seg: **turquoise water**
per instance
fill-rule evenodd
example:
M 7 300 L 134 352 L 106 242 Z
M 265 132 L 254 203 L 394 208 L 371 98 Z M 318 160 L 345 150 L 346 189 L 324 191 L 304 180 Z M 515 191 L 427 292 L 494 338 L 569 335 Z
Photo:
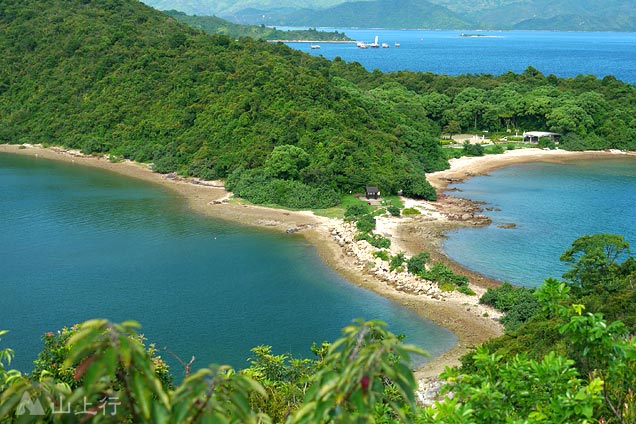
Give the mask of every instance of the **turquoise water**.
M 601 78 L 610 74 L 625 82 L 636 83 L 636 33 L 590 32 L 510 31 L 482 31 L 378 30 L 335 28 L 356 40 L 371 42 L 377 34 L 380 43 L 385 42 L 391 44 L 389 49 L 358 49 L 355 44 L 339 44 L 321 43 L 321 49 L 311 50 L 309 43 L 287 43 L 294 48 L 331 59 L 337 56 L 348 62 L 358 62 L 369 70 L 379 69 L 384 72 L 393 72 L 403 70 L 427 72 L 450 75 L 471 74 L 486 74 L 499 75 L 511 71 L 517 73 L 523 72 L 528 66 L 532 66 L 546 75 L 553 74 L 560 77 L 574 77 L 580 74 L 592 74 Z M 484 35 L 487 37 L 459 37 L 464 32 Z M 401 43 L 399 48 L 393 47 L 396 42 Z
M 290 352 L 310 357 L 311 342 L 332 341 L 339 337 L 341 329 L 357 317 L 385 320 L 393 332 L 407 334 L 407 341 L 428 349 L 432 354 L 441 354 L 454 345 L 456 338 L 451 332 L 422 319 L 395 303 L 349 283 L 322 262 L 314 249 L 299 236 L 274 234 L 228 224 L 198 216 L 187 210 L 182 200 L 163 188 L 99 170 L 39 159 L 0 154 L 0 329 L 11 330 L 0 343 L 0 347 L 12 347 L 17 355 L 12 366 L 30 372 L 32 361 L 42 346 L 40 335 L 87 319 L 101 317 L 116 321 L 138 320 L 147 339 L 187 360 L 195 354 L 197 367 L 220 362 L 244 369 L 251 348 L 263 344 L 272 345 L 275 353 Z M 164 352 L 177 376 L 180 371 L 175 360 Z
M 560 278 L 567 268 L 558 259 L 575 239 L 585 234 L 610 233 L 623 235 L 633 248 L 632 252 L 636 252 L 636 158 L 574 161 L 567 164 L 533 163 L 509 167 L 493 171 L 489 176 L 477 176 L 455 186 L 459 191 L 450 194 L 484 202 L 484 207 L 496 209 L 486 213 L 494 223 L 487 227 L 450 232 L 444 246 L 446 253 L 454 260 L 473 270 L 500 280 L 531 287 L 539 285 L 548 277 Z M 517 228 L 503 229 L 496 226 L 514 222 Z

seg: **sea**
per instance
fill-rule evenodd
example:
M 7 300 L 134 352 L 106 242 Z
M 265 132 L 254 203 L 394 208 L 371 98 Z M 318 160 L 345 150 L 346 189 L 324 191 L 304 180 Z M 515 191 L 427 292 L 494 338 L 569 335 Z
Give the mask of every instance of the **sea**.
M 403 70 L 451 75 L 472 74 L 500 75 L 509 72 L 520 73 L 531 66 L 546 75 L 570 78 L 580 75 L 594 75 L 600 78 L 610 75 L 629 83 L 636 83 L 636 33 L 610 32 L 497 31 L 404 30 L 340 28 L 321 28 L 325 30 L 343 32 L 352 39 L 367 43 L 373 42 L 377 35 L 379 43 L 387 43 L 390 48 L 358 48 L 355 43 L 319 43 L 321 49 L 311 49 L 310 43 L 286 43 L 291 47 L 314 55 L 332 59 L 339 57 L 348 62 L 358 62 L 370 71 L 377 69 L 384 72 L 393 72 Z M 284 30 L 291 27 L 278 27 Z
M 493 278 L 526 287 L 538 287 L 547 278 L 560 278 L 569 268 L 568 264 L 561 262 L 559 258 L 575 239 L 587 234 L 608 233 L 621 235 L 632 245 L 632 255 L 636 249 L 636 156 L 610 159 L 580 160 L 560 164 L 550 163 L 531 163 L 498 169 L 485 176 L 476 176 L 460 184 L 452 185 L 449 194 L 483 203 L 484 214 L 491 218 L 492 224 L 486 227 L 462 229 L 448 233 L 444 243 L 444 250 L 449 257 L 466 267 Z
M 117 322 L 136 320 L 149 344 L 154 342 L 162 357 L 168 361 L 178 381 L 182 375 L 179 359 L 187 363 L 195 355 L 194 368 L 224 363 L 239 369 L 248 367 L 252 348 L 262 345 L 272 346 L 273 353 L 311 358 L 311 344 L 337 340 L 343 328 L 357 318 L 383 320 L 393 333 L 407 335 L 406 342 L 420 346 L 436 357 L 457 343 L 455 334 L 423 318 L 401 305 L 350 283 L 323 262 L 314 248 L 299 235 L 287 235 L 238 226 L 198 215 L 188 209 L 184 200 L 168 189 L 99 169 L 48 160 L 0 153 L 0 328 L 11 331 L 0 340 L 0 349 L 10 347 L 16 352 L 12 367 L 28 373 L 42 345 L 43 334 L 97 317 Z M 427 359 L 414 358 L 418 364 Z

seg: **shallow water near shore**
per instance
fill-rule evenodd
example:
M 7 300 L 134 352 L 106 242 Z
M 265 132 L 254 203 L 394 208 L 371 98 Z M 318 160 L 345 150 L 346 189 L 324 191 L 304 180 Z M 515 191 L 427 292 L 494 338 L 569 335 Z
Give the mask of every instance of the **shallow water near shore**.
M 636 158 L 583 160 L 569 162 L 565 164 L 543 163 L 531 163 L 498 169 L 485 176 L 474 177 L 453 187 L 459 189 L 448 194 L 486 203 L 484 214 L 492 219 L 492 225 L 486 227 L 462 229 L 448 233 L 448 237 L 444 242 L 444 249 L 450 258 L 468 268 L 496 279 L 530 287 L 538 286 L 549 277 L 560 278 L 567 269 L 558 259 L 575 239 L 586 234 L 609 233 L 623 235 L 632 247 L 632 254 L 636 248 Z M 499 228 L 507 224 L 515 224 L 515 228 Z
M 355 318 L 378 319 L 388 322 L 391 332 L 407 334 L 407 340 L 438 356 L 456 343 L 455 335 L 394 302 L 351 284 L 324 264 L 313 247 L 298 235 L 286 235 L 242 227 L 199 216 L 188 210 L 184 200 L 164 188 L 100 170 L 40 159 L 0 154 L 0 289 L 0 328 L 11 331 L 1 339 L 0 348 L 11 347 L 17 353 L 11 367 L 30 372 L 32 362 L 42 346 L 40 338 L 44 333 L 91 318 L 107 318 L 114 321 L 137 320 L 142 324 L 142 333 L 160 349 L 166 348 L 188 361 L 192 355 L 196 356 L 195 366 L 202 367 L 214 362 L 246 368 L 251 347 L 271 344 L 275 353 L 291 353 L 309 358 L 311 342 L 332 341 L 340 336 L 340 330 Z M 181 374 L 177 362 L 168 352 L 162 351 L 177 377 Z

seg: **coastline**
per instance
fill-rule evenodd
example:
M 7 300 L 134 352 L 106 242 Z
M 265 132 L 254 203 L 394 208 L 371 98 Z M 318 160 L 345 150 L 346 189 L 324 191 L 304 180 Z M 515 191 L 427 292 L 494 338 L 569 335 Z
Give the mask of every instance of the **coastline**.
M 479 215 L 480 208 L 471 202 L 451 196 L 441 195 L 438 202 L 418 202 L 407 199 L 407 207 L 417 207 L 423 214 L 409 217 L 378 219 L 378 232 L 390 238 L 393 252 L 405 251 L 409 256 L 426 250 L 435 261 L 441 261 L 456 271 L 469 276 L 472 287 L 479 295 L 470 297 L 455 292 L 436 297 L 397 289 L 372 271 L 364 261 L 343 244 L 336 242 L 334 234 L 343 232 L 341 220 L 319 217 L 310 212 L 275 209 L 229 201 L 229 194 L 220 182 L 209 182 L 153 173 L 147 165 L 127 161 L 112 163 L 106 158 L 84 155 L 77 152 L 54 147 L 44 148 L 38 146 L 0 145 L 0 152 L 59 160 L 84 166 L 96 167 L 163 186 L 176 192 L 193 211 L 215 218 L 251 226 L 283 232 L 298 232 L 314 245 L 324 261 L 354 284 L 364 287 L 395 301 L 455 333 L 458 339 L 457 345 L 444 354 L 423 365 L 415 374 L 420 381 L 435 379 L 447 366 L 458 365 L 459 359 L 470 348 L 502 333 L 502 326 L 495 320 L 496 314 L 477 303 L 480 293 L 500 283 L 460 267 L 445 256 L 442 250 L 442 241 L 445 232 L 464 226 L 484 225 L 489 222 Z M 496 168 L 528 162 L 545 161 L 562 163 L 571 160 L 605 157 L 625 157 L 617 152 L 580 152 L 548 151 L 537 149 L 510 150 L 504 154 L 472 158 L 453 159 L 449 170 L 428 174 L 429 182 L 441 193 L 450 183 L 458 182 L 475 175 L 482 175 Z

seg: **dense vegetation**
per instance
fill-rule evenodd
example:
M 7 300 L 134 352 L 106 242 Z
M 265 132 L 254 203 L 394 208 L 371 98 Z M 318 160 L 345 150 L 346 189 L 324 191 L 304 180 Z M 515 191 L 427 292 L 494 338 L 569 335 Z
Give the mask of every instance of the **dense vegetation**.
M 389 98 L 382 100 L 347 77 L 371 80 L 371 75 L 359 66 L 312 57 L 281 45 L 274 45 L 245 38 L 238 41 L 195 31 L 161 13 L 132 0 L 85 1 L 79 0 L 4 1 L 0 5 L 0 46 L 4 54 L 0 57 L 0 138 L 1 142 L 59 144 L 92 153 L 106 153 L 143 162 L 152 162 L 157 172 L 173 172 L 210 179 L 224 178 L 243 170 L 233 181 L 267 181 L 274 191 L 290 186 L 309 193 L 324 193 L 326 199 L 337 199 L 334 193 L 357 191 L 371 183 L 388 193 L 425 183 L 423 173 L 448 166 L 437 143 L 435 123 L 419 114 L 406 114 Z
M 307 30 L 287 30 L 285 31 L 263 26 L 235 24 L 223 19 L 213 16 L 191 16 L 179 11 L 171 10 L 163 12 L 168 15 L 194 28 L 199 29 L 208 33 L 226 35 L 236 39 L 243 37 L 250 37 L 254 39 L 273 40 L 299 40 L 322 41 L 348 41 L 350 40 L 344 33 L 327 31 L 319 31 L 315 28 L 311 28 Z
M 409 355 L 425 353 L 390 333 L 382 323 L 357 321 L 344 329 L 340 340 L 311 347 L 316 357 L 309 359 L 272 354 L 269 346 L 254 347 L 250 367 L 240 372 L 217 364 L 194 372 L 184 363 L 185 379 L 176 387 L 153 346 L 146 347 L 134 323 L 113 324 L 100 319 L 44 336 L 44 347 L 30 376 L 8 368 L 13 353 L 8 349 L 0 350 L 0 422 L 75 422 L 75 413 L 94 422 L 225 422 L 328 423 L 365 422 L 394 423 L 631 423 L 636 421 L 636 340 L 633 336 L 635 311 L 633 283 L 636 276 L 636 260 L 626 255 L 630 248 L 622 237 L 605 234 L 580 237 L 561 257 L 571 265 L 562 282 L 551 278 L 531 295 L 538 308 L 517 330 L 477 348 L 464 362 L 462 368 L 448 368 L 441 376 L 447 380 L 442 392 L 454 393 L 452 397 L 442 397 L 434 406 L 424 407 L 415 403 L 416 382 L 406 363 Z M 507 285 L 488 298 L 509 311 L 528 301 L 528 291 L 517 292 Z M 415 261 L 407 266 L 417 269 Z
M 552 130 L 563 134 L 561 147 L 568 149 L 636 149 L 636 88 L 608 76 L 600 80 L 590 75 L 563 80 L 528 67 L 524 74 L 444 76 L 415 72 L 369 73 L 358 64 L 315 57 L 288 48 L 246 38 L 238 40 L 194 30 L 161 13 L 133 0 L 6 0 L 0 7 L 0 142 L 57 144 L 94 153 L 152 163 L 155 171 L 212 179 L 225 179 L 238 194 L 258 203 L 276 203 L 292 207 L 327 206 L 337 203 L 340 195 L 372 184 L 388 195 L 402 190 L 409 196 L 431 198 L 433 193 L 423 174 L 449 166 L 438 141 L 443 129 L 482 131 Z

